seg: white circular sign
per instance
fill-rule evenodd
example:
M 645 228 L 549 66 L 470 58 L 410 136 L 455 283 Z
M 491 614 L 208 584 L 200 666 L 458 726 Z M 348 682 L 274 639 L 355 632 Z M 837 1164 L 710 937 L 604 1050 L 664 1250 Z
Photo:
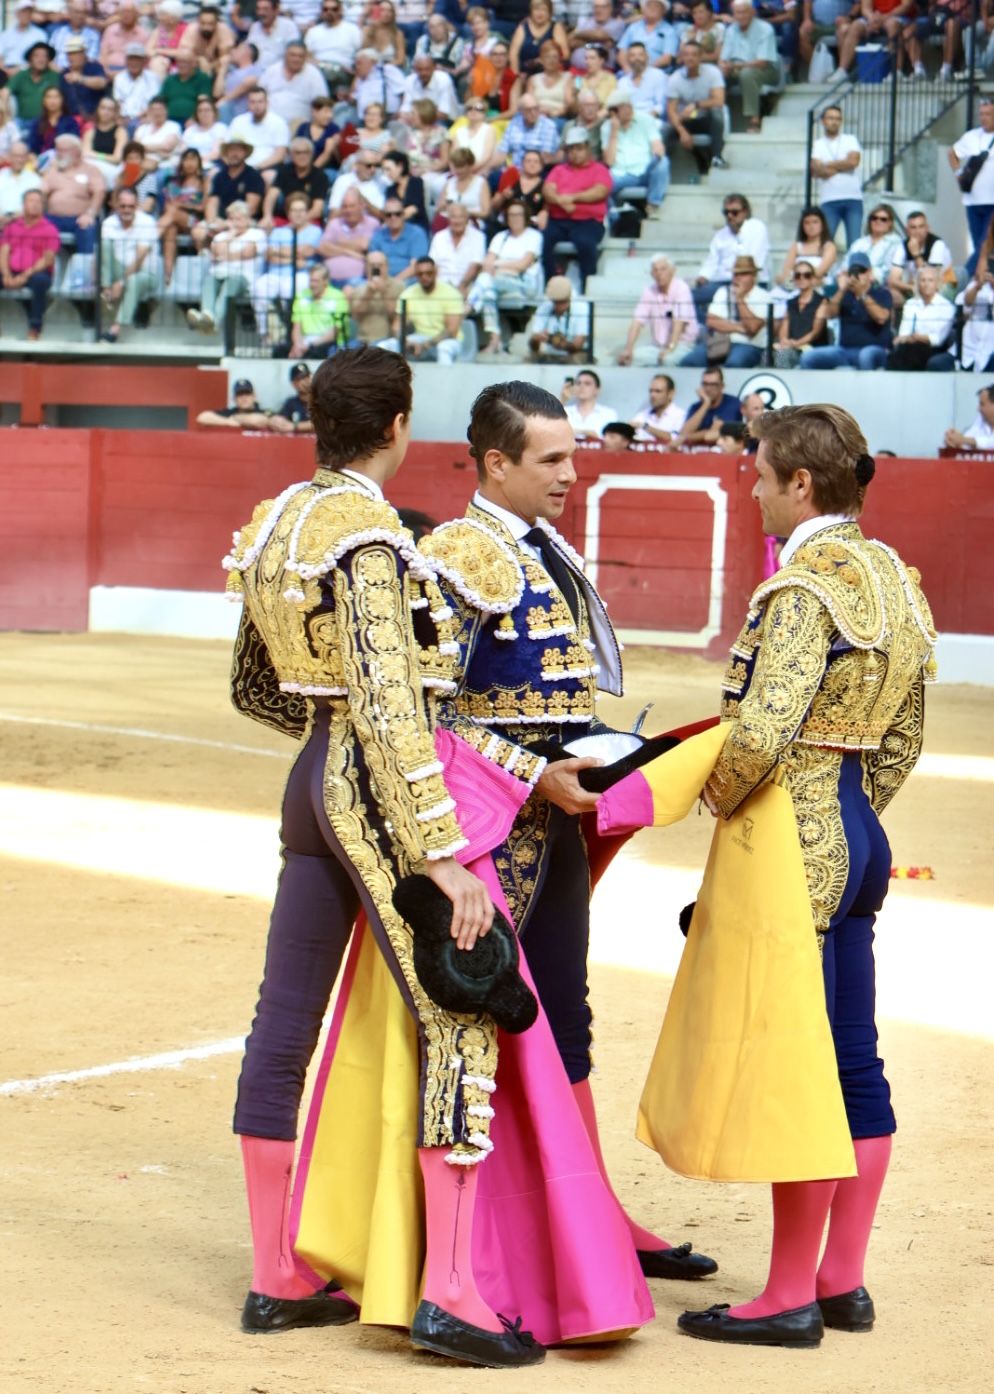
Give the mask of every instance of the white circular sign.
M 771 372 L 763 371 L 752 375 L 739 387 L 738 394 L 740 400 L 753 393 L 757 394 L 763 399 L 766 410 L 776 410 L 793 404 L 793 398 L 789 387 L 784 380 Z

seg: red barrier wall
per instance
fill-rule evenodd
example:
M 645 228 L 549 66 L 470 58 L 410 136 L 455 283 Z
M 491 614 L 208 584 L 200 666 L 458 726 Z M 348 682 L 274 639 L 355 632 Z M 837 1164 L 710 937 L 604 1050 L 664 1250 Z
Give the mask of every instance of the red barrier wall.
M 0 628 L 86 629 L 89 587 L 95 585 L 218 591 L 224 582 L 218 563 L 255 504 L 311 472 L 314 446 L 308 440 L 219 432 L 36 431 L 0 430 Z M 760 573 L 761 542 L 756 509 L 749 496 L 753 479 L 752 460 L 713 455 L 613 454 L 581 450 L 562 530 L 578 548 L 597 551 L 597 578 L 618 628 L 669 635 L 668 642 L 715 656 L 727 649 Z M 940 629 L 955 633 L 994 634 L 994 596 L 981 582 L 980 567 L 994 529 L 994 473 L 985 461 L 883 460 L 869 495 L 864 524 L 921 569 Z M 476 479 L 464 445 L 417 442 L 390 491 L 393 501 L 443 519 L 462 512 Z M 724 514 L 727 537 L 713 559 L 716 522 Z M 707 626 L 720 601 L 720 624 L 710 633 Z

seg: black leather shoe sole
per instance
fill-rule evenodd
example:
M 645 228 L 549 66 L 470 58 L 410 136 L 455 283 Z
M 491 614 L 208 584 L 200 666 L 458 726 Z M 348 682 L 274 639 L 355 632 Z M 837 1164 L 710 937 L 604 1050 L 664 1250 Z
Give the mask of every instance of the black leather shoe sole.
M 824 1327 L 818 1303 L 812 1303 L 803 1307 L 761 1318 L 735 1318 L 729 1316 L 729 1304 L 717 1304 L 704 1311 L 686 1312 L 678 1318 L 678 1326 L 681 1331 L 696 1338 L 725 1343 L 800 1348 L 815 1348 L 821 1343 Z
M 869 1332 L 873 1327 L 875 1319 L 875 1311 L 873 1301 L 865 1287 L 860 1287 L 847 1293 L 817 1300 L 826 1327 L 851 1332 Z
M 348 1324 L 358 1319 L 358 1308 L 348 1299 L 330 1295 L 325 1289 L 311 1297 L 300 1299 L 281 1299 L 250 1291 L 246 1299 L 241 1316 L 241 1330 L 249 1334 L 269 1334 L 298 1328 Z
M 677 1280 L 696 1280 L 718 1272 L 718 1263 L 707 1255 L 693 1252 L 689 1242 L 664 1250 L 636 1250 L 644 1277 Z
M 544 1361 L 547 1350 L 528 1333 L 520 1329 L 520 1317 L 515 1324 L 507 1322 L 504 1332 L 495 1333 L 464 1322 L 433 1303 L 422 1301 L 416 1311 L 410 1334 L 414 1347 L 460 1362 L 494 1368 L 514 1368 L 535 1365 Z

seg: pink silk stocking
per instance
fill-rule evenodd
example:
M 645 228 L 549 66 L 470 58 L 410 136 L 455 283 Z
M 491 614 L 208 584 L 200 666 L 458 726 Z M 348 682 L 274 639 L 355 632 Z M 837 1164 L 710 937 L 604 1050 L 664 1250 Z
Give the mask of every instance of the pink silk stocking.
M 810 1304 L 815 1300 L 818 1259 L 826 1220 L 838 1182 L 830 1181 L 774 1183 L 772 1187 L 773 1213 L 773 1236 L 769 1275 L 765 1290 L 752 1302 L 731 1308 L 729 1316 L 741 1318 L 756 1318 L 774 1315 Z
M 295 1144 L 291 1141 L 274 1140 L 242 1135 L 240 1139 L 245 1176 L 253 1249 L 252 1290 L 271 1297 L 290 1299 L 306 1298 L 314 1295 L 315 1287 L 297 1275 L 290 1243 L 288 1225 L 291 1181 Z
M 817 1292 L 819 1297 L 835 1296 L 850 1292 L 864 1284 L 864 1263 L 872 1226 L 891 1155 L 892 1136 L 853 1140 L 859 1176 L 840 1180 L 830 1209 L 828 1238 L 817 1276 Z
M 572 1085 L 574 1096 L 602 1177 L 608 1189 L 617 1201 L 602 1154 L 594 1100 L 588 1079 Z M 671 1244 L 635 1223 L 628 1215 L 620 1201 L 617 1202 L 621 1210 L 635 1246 L 639 1250 L 662 1250 L 672 1248 Z
M 449 1148 L 419 1148 L 419 1158 L 425 1190 L 426 1222 L 426 1254 L 423 1298 L 463 1321 L 488 1331 L 501 1332 L 504 1327 L 478 1291 L 472 1263 L 472 1232 L 478 1180 L 478 1166 L 455 1166 L 444 1160 Z

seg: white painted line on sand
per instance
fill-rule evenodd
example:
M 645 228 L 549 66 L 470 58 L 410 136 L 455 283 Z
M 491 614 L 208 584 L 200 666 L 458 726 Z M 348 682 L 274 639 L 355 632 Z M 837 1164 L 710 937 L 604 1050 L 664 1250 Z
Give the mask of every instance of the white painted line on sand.
M 120 1074 L 177 1068 L 188 1061 L 203 1060 L 240 1051 L 244 1045 L 244 1037 L 233 1037 L 199 1046 L 164 1052 L 142 1057 L 132 1057 L 125 1060 L 71 1071 L 58 1072 L 33 1078 L 10 1080 L 0 1083 L 0 1097 L 34 1092 L 59 1085 Z
M 134 728 L 58 719 L 36 717 L 0 712 L 0 722 L 58 728 L 183 744 L 228 751 L 236 753 L 286 759 L 293 755 L 293 747 L 282 750 L 256 747 L 173 733 L 167 733 L 141 728 Z

